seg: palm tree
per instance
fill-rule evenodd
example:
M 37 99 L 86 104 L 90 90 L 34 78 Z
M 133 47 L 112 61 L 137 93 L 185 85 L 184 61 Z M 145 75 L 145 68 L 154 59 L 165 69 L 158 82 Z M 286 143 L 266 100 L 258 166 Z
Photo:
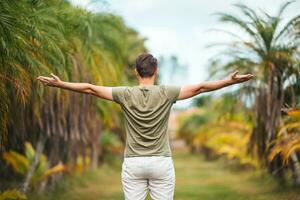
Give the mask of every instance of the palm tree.
M 284 109 L 283 112 L 287 115 L 283 118 L 282 122 L 283 121 L 278 132 L 278 136 L 276 140 L 273 141 L 274 145 L 272 143 L 272 148 L 270 153 L 268 157 L 269 160 L 273 160 L 276 156 L 280 155 L 282 157 L 284 166 L 289 164 L 289 162 L 292 162 L 292 168 L 297 168 L 292 171 L 294 171 L 293 175 L 295 180 L 295 182 L 298 186 L 300 183 L 300 174 L 296 174 L 300 172 L 300 164 L 297 155 L 297 151 L 299 151 L 300 149 L 300 109 Z
M 272 172 L 279 172 L 280 158 L 274 160 L 268 164 L 267 156 L 270 151 L 265 147 L 277 137 L 277 129 L 279 125 L 281 117 L 281 109 L 284 103 L 284 96 L 286 85 L 293 84 L 294 77 L 300 75 L 299 66 L 299 29 L 300 15 L 290 19 L 287 23 L 283 24 L 282 16 L 287 7 L 293 2 L 290 1 L 283 4 L 276 15 L 272 16 L 262 11 L 259 13 L 243 4 L 235 4 L 243 16 L 237 16 L 225 13 L 218 13 L 221 22 L 228 23 L 233 25 L 241 30 L 247 35 L 247 39 L 242 38 L 234 33 L 228 32 L 237 39 L 228 45 L 226 50 L 220 54 L 227 57 L 226 61 L 218 60 L 214 60 L 214 63 L 224 71 L 235 69 L 242 71 L 252 71 L 256 76 L 256 80 L 246 85 L 242 90 L 254 97 L 256 110 L 255 115 L 254 127 L 251 139 L 251 149 L 256 149 L 256 154 L 266 162 Z
M 144 41 L 136 31 L 126 26 L 121 18 L 107 13 L 92 13 L 80 8 L 76 8 L 66 1 L 58 0 L 36 0 L 32 1 L 24 0 L 16 1 L 2 0 L 0 4 L 0 93 L 0 143 L 2 150 L 16 150 L 20 152 L 24 151 L 23 145 L 25 141 L 30 141 L 37 150 L 36 156 L 29 169 L 24 182 L 24 191 L 28 190 L 28 184 L 36 167 L 40 154 L 45 153 L 49 158 L 50 165 L 61 161 L 75 164 L 78 157 L 86 156 L 92 159 L 92 166 L 97 166 L 101 151 L 99 137 L 103 129 L 121 129 L 120 123 L 122 119 L 119 114 L 120 108 L 108 102 L 101 102 L 91 97 L 65 91 L 61 91 L 50 88 L 43 88 L 36 84 L 35 77 L 41 74 L 57 73 L 65 80 L 90 82 L 101 85 L 107 85 L 126 84 L 132 81 L 128 75 L 133 65 L 134 60 L 138 53 L 145 50 Z

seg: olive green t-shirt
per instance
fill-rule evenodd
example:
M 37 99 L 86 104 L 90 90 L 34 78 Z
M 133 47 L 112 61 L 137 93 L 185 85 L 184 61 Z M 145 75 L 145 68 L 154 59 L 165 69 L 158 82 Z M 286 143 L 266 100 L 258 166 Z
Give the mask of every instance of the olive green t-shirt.
M 167 131 L 170 112 L 172 106 L 176 101 L 179 95 L 181 87 L 180 86 L 166 85 L 149 85 L 145 86 L 120 86 L 112 88 L 112 92 L 113 100 L 119 104 L 124 112 L 125 119 L 126 141 L 124 157 L 143 156 L 172 156 L 169 141 L 169 136 Z

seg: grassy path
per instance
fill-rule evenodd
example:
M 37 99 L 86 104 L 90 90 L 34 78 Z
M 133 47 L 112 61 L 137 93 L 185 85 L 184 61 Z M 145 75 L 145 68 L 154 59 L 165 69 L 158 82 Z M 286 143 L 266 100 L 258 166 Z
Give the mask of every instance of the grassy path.
M 279 188 L 274 185 L 274 181 L 268 178 L 260 179 L 252 173 L 241 171 L 233 171 L 232 169 L 226 168 L 222 161 L 207 162 L 199 157 L 190 154 L 186 152 L 174 152 L 173 157 L 175 165 L 176 177 L 175 200 L 263 200 L 300 200 L 300 190 L 297 195 L 296 191 L 287 191 Z M 53 199 L 57 200 L 61 199 L 66 200 L 119 200 L 124 199 L 122 190 L 120 170 L 121 170 L 121 159 L 111 165 L 105 164 L 100 169 L 95 172 L 86 174 L 84 177 L 73 178 L 61 184 L 61 188 L 53 191 L 49 191 L 41 196 L 32 197 L 28 199 L 48 200 Z

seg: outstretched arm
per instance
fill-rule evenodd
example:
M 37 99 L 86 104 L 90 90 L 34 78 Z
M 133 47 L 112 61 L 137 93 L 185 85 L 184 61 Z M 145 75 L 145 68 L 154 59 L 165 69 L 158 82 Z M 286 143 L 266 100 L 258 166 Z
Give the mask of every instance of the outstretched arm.
M 43 83 L 43 84 L 48 86 L 61 88 L 77 92 L 81 93 L 90 94 L 104 99 L 113 101 L 112 92 L 112 87 L 98 86 L 88 83 L 76 83 L 61 81 L 58 76 L 55 75 L 51 73 L 51 77 L 39 76 L 37 79 Z
M 208 92 L 223 88 L 224 87 L 235 84 L 244 82 L 250 80 L 255 75 L 250 74 L 242 75 L 238 75 L 238 71 L 235 71 L 235 72 L 231 74 L 226 78 L 222 80 L 212 81 L 205 81 L 197 84 L 182 86 L 180 93 L 178 97 L 178 100 L 182 100 L 185 99 L 190 98 L 204 92 Z

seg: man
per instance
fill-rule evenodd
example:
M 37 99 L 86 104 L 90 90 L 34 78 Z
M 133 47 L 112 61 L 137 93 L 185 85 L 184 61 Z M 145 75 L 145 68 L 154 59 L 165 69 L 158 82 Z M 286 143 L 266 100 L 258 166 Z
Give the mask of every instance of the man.
M 87 83 L 74 83 L 61 81 L 58 77 L 53 74 L 49 77 L 39 76 L 38 79 L 45 85 L 57 87 L 91 95 L 115 102 L 121 105 L 125 115 L 126 143 L 124 154 L 124 160 L 122 166 L 122 182 L 125 198 L 127 200 L 142 200 L 146 198 L 148 189 L 152 199 L 157 200 L 169 200 L 173 199 L 175 184 L 175 174 L 167 129 L 170 111 L 173 104 L 178 100 L 187 99 L 202 93 L 215 90 L 238 83 L 244 82 L 250 80 L 253 76 L 252 74 L 242 75 L 238 75 L 237 71 L 233 73 L 228 77 L 222 80 L 214 81 L 207 81 L 196 84 L 182 86 L 162 85 L 154 85 L 155 81 L 158 75 L 158 64 L 157 59 L 150 54 L 144 53 L 137 57 L 135 71 L 140 85 L 134 86 L 124 86 L 114 87 L 98 86 Z

